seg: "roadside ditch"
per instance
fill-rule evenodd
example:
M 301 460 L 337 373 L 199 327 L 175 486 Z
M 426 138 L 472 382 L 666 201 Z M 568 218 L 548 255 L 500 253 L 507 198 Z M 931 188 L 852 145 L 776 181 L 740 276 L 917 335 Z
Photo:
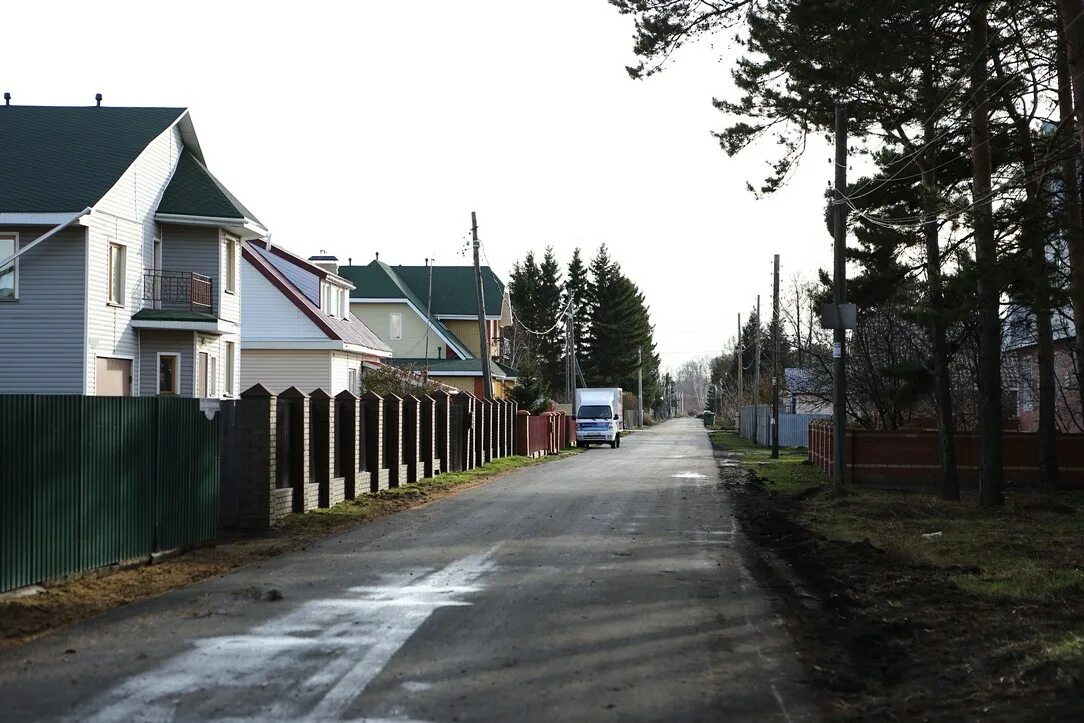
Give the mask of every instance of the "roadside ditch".
M 833 720 L 980 720 L 1051 721 L 1084 719 L 1084 598 L 1079 581 L 1067 574 L 1084 546 L 1084 539 L 1071 531 L 1081 529 L 1075 495 L 1053 503 L 1034 500 L 1032 492 L 1018 491 L 1016 503 L 1004 512 L 976 514 L 968 502 L 948 504 L 917 492 L 859 491 L 834 499 L 827 493 L 823 474 L 804 462 L 805 450 L 786 450 L 778 461 L 731 433 L 713 433 L 712 441 L 719 467 L 720 483 L 729 493 L 748 542 L 747 564 L 772 595 L 804 662 L 808 684 L 819 700 L 824 717 Z M 1075 522 L 1056 544 L 1073 548 L 1047 557 L 1053 568 L 1040 579 L 1013 557 L 1042 558 L 1044 545 L 1055 544 L 1041 532 L 1047 514 L 1059 520 L 1071 510 Z M 969 545 L 995 552 L 967 566 L 954 559 L 967 553 Z M 953 544 L 951 551 L 930 551 L 933 545 Z

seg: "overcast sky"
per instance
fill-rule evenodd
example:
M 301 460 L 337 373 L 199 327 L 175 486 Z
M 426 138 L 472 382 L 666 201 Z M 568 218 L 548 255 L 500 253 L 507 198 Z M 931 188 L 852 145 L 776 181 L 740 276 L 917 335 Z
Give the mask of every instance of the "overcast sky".
M 4 8 L 4 60 L 0 83 L 19 104 L 89 105 L 100 91 L 106 104 L 188 106 L 211 170 L 272 230 L 274 241 L 306 255 L 324 250 L 364 264 L 377 252 L 390 264 L 459 263 L 474 209 L 487 256 L 502 278 L 527 251 L 552 245 L 564 263 L 577 245 L 590 257 L 602 241 L 647 296 L 664 365 L 674 367 L 688 358 L 718 353 L 760 293 L 766 314 L 770 312 L 772 253 L 781 253 L 784 279 L 830 265 L 831 240 L 822 221 L 823 192 L 831 176 L 828 145 L 818 138 L 790 186 L 768 200 L 757 200 L 745 190 L 746 181 L 759 181 L 776 150 L 765 145 L 728 159 L 710 133 L 727 122 L 711 105 L 712 96 L 733 96 L 722 43 L 683 50 L 668 71 L 645 82 L 630 80 L 632 22 L 603 0 L 416 0 L 412 2 L 113 2 L 15 3 Z

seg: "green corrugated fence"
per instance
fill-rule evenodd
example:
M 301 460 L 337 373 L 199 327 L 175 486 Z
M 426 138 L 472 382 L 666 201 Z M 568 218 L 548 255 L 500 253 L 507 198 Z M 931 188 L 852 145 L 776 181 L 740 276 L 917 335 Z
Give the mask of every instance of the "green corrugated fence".
M 211 539 L 216 535 L 219 502 L 218 419 L 208 420 L 199 407 L 199 400 L 161 397 L 132 398 L 32 395 L 0 395 L 0 592 L 33 583 Z

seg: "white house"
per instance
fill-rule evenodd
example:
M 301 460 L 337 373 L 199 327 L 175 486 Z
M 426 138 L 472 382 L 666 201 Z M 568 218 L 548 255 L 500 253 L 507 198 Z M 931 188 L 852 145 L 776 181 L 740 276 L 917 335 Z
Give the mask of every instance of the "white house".
M 351 313 L 349 301 L 354 285 L 336 273 L 336 260 L 332 257 L 314 257 L 315 264 L 272 244 L 245 242 L 243 246 L 242 282 L 246 290 L 241 311 L 242 321 L 241 346 L 242 390 L 258 383 L 276 394 L 292 386 L 307 393 L 319 388 L 333 395 L 345 390 L 358 394 L 366 365 L 377 365 L 392 354 L 392 349 Z

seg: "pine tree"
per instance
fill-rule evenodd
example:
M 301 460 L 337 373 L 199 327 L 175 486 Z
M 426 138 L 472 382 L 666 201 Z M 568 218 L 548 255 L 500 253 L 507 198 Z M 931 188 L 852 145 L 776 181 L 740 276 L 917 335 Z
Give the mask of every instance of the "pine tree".
M 534 346 L 539 364 L 539 371 L 542 378 L 551 389 L 563 388 L 565 370 L 564 366 L 565 352 L 564 344 L 565 330 L 560 318 L 564 309 L 560 266 L 551 247 L 547 247 L 539 271 L 539 281 L 536 294 L 535 307 L 537 316 L 535 331 L 544 332 L 537 336 Z
M 583 356 L 586 351 L 586 338 L 585 333 L 590 303 L 590 293 L 588 271 L 583 262 L 581 249 L 577 247 L 574 251 L 567 268 L 564 298 L 566 305 L 571 298 L 574 323 L 575 351 L 578 356 Z

